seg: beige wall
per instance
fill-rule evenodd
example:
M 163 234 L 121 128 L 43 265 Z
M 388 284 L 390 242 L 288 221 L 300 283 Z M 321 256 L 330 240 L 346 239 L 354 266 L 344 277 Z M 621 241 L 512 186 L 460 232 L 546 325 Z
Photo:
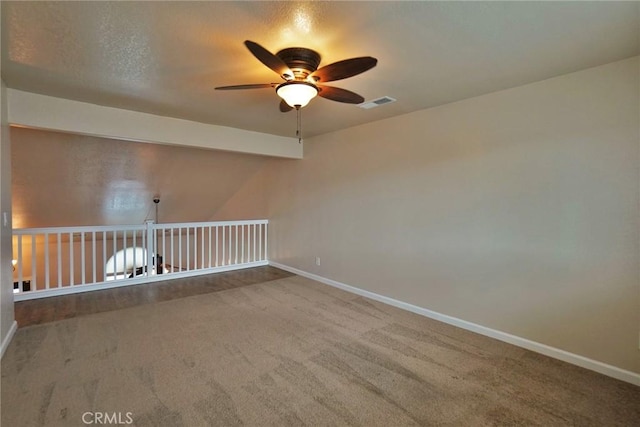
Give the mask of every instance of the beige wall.
M 270 168 L 260 168 L 251 176 L 246 178 L 239 190 L 224 203 L 209 220 L 214 221 L 227 221 L 240 220 L 263 219 L 268 219 L 267 200 L 269 193 L 268 177 L 267 174 Z M 289 161 L 294 163 L 297 161 Z
M 7 117 L 7 106 L 6 87 L 4 81 L 1 81 L 0 96 L 0 342 L 4 342 L 14 321 L 14 312 L 11 273 L 12 248 L 11 243 L 11 162 L 9 132 Z M 2 216 L 5 211 L 9 222 L 6 227 L 2 222 Z
M 349 129 L 306 140 L 304 161 L 273 160 L 254 178 L 262 182 L 247 185 L 225 206 L 226 214 L 262 209 L 246 207 L 258 187 L 269 188 L 270 260 L 445 314 L 640 373 L 639 198 L 639 86 L 638 57 L 532 84 Z M 321 257 L 321 266 L 315 266 L 315 256 Z

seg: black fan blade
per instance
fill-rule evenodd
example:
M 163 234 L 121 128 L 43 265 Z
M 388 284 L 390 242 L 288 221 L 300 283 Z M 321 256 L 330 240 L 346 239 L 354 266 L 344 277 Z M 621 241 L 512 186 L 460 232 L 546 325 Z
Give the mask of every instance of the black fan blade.
M 237 85 L 218 87 L 214 88 L 217 90 L 229 90 L 250 89 L 271 88 L 276 86 L 280 83 L 267 83 L 265 84 L 251 84 Z
M 359 57 L 333 63 L 323 67 L 311 74 L 311 77 L 316 79 L 321 82 L 325 82 L 334 81 L 351 77 L 364 72 L 376 66 L 377 62 L 377 59 L 372 57 Z
M 284 113 L 285 112 L 291 111 L 293 108 L 283 100 L 281 100 L 279 107 L 280 111 Z
M 260 45 L 252 41 L 246 40 L 245 45 L 258 60 L 284 78 L 287 79 L 293 78 L 293 72 L 289 68 L 286 63 Z
M 344 103 L 357 104 L 364 102 L 364 98 L 356 93 L 343 89 L 334 87 L 326 86 L 321 86 L 318 94 L 319 96 L 330 100 Z

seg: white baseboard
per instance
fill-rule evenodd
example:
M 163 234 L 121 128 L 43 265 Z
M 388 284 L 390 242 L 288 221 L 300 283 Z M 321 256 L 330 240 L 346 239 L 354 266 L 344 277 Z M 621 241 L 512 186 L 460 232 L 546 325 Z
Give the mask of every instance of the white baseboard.
M 0 346 L 0 359 L 4 356 L 5 352 L 9 345 L 17 329 L 17 322 L 14 320 L 6 336 L 2 341 L 1 345 Z
M 399 308 L 445 323 L 486 336 L 538 353 L 578 366 L 636 385 L 640 386 L 640 374 L 629 371 L 556 348 L 520 337 L 430 310 L 388 297 L 358 288 L 286 265 L 271 261 L 268 264 L 280 269 L 359 295 Z

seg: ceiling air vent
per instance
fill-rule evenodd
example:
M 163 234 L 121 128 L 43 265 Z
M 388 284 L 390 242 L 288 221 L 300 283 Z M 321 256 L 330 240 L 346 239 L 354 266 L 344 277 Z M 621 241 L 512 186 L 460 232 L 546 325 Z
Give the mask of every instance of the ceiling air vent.
M 358 105 L 360 108 L 367 109 L 378 107 L 378 106 L 394 102 L 397 100 L 393 98 L 388 96 L 383 96 L 385 97 L 378 98 Z

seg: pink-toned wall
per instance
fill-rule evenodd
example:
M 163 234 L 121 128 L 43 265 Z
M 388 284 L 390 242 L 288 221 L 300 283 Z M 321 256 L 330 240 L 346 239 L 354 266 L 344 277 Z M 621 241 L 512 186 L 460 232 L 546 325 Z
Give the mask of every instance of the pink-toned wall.
M 11 245 L 11 231 L 12 227 L 11 218 L 12 214 L 11 195 L 11 148 L 7 115 L 7 106 L 6 87 L 4 81 L 0 81 L 0 340 L 4 349 L 8 342 L 9 334 L 14 322 L 14 313 L 11 274 L 11 262 L 12 258 Z M 3 223 L 5 214 L 7 218 L 7 224 Z
M 146 219 L 155 219 L 154 197 L 159 196 L 158 218 L 161 223 L 178 222 L 207 221 L 269 158 L 262 156 L 185 147 L 135 142 L 40 130 L 11 127 L 13 184 L 13 215 L 15 228 L 133 224 L 143 224 Z

